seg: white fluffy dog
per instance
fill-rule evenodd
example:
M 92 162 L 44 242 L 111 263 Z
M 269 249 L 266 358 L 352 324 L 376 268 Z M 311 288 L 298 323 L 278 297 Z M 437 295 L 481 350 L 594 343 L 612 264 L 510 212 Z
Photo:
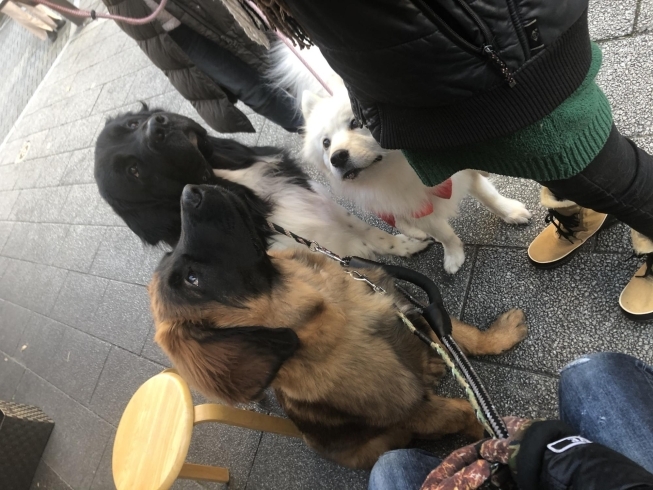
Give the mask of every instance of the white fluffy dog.
M 375 214 L 405 234 L 417 238 L 433 237 L 444 246 L 444 268 L 449 274 L 457 272 L 465 260 L 463 244 L 447 221 L 457 214 L 461 200 L 468 195 L 472 196 L 509 224 L 527 224 L 531 214 L 521 202 L 501 196 L 487 178 L 487 174 L 472 170 L 458 172 L 441 185 L 431 188 L 424 185 L 399 150 L 382 149 L 367 129 L 360 127 L 353 114 L 345 87 L 341 80 L 330 68 L 318 49 L 302 50 L 301 54 L 329 85 L 334 94 L 331 98 L 292 52 L 281 44 L 272 49 L 273 68 L 269 75 L 271 79 L 301 98 L 301 105 L 306 121 L 303 158 L 319 166 L 329 178 L 332 190 L 337 194 L 354 202 L 362 209 Z

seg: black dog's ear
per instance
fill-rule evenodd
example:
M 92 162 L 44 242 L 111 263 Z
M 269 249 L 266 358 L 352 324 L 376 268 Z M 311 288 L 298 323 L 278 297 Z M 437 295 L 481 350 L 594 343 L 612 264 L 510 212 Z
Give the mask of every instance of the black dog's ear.
M 288 328 L 271 328 L 254 326 L 222 328 L 217 328 L 206 320 L 198 323 L 172 324 L 157 324 L 156 341 L 170 357 L 182 376 L 206 396 L 215 397 L 229 403 L 243 403 L 257 400 L 270 384 L 285 361 L 293 355 L 299 346 L 299 340 L 295 332 Z
M 149 106 L 143 101 L 138 101 L 140 102 L 142 107 L 141 108 L 140 112 L 145 112 L 149 111 Z
M 150 245 L 155 246 L 162 242 L 164 242 L 173 247 L 178 243 L 181 233 L 181 220 L 180 211 L 178 206 L 168 206 L 162 203 L 155 207 L 139 207 L 118 213 L 127 225 L 141 240 Z

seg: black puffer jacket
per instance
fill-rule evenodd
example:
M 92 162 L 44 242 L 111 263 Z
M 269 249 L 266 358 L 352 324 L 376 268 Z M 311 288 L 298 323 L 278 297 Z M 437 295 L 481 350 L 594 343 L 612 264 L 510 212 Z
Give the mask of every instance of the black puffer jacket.
M 289 10 L 348 86 L 355 113 L 385 148 L 438 149 L 479 142 L 510 134 L 541 119 L 564 101 L 583 81 L 591 63 L 591 51 L 586 18 L 587 0 L 331 0 L 325 3 L 306 0 L 283 0 Z
M 162 27 L 159 22 L 136 26 L 118 22 L 121 29 L 134 39 L 152 62 L 166 74 L 179 93 L 191 102 L 202 118 L 214 129 L 222 133 L 243 132 L 255 132 L 248 118 L 234 106 L 235 99 L 193 64 Z M 261 73 L 266 71 L 267 56 L 265 48 L 250 40 L 228 11 L 219 0 L 169 0 L 165 9 L 184 24 L 231 52 Z M 135 18 L 145 17 L 152 13 L 143 0 L 103 0 L 110 13 Z

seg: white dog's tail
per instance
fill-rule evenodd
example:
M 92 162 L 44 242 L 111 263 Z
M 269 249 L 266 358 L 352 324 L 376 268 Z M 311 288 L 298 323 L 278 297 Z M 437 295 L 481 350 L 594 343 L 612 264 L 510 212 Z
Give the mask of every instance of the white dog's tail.
M 323 97 L 329 96 L 327 92 L 318 81 L 290 49 L 280 41 L 274 44 L 270 50 L 270 68 L 266 76 L 273 84 L 281 87 L 291 93 L 301 105 L 301 97 L 304 91 L 308 90 Z M 343 83 L 331 68 L 316 46 L 309 49 L 302 49 L 300 52 L 302 56 L 325 82 L 330 86 Z

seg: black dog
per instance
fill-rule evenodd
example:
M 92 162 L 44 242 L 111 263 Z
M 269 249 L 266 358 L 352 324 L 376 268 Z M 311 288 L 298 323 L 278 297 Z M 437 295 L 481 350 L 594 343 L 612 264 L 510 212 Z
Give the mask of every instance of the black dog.
M 160 110 L 149 110 L 145 104 L 141 111 L 127 113 L 108 121 L 97 140 L 95 155 L 95 178 L 101 195 L 125 222 L 144 242 L 154 246 L 162 241 L 173 247 L 178 242 L 181 230 L 180 199 L 184 186 L 207 184 L 219 185 L 237 194 L 260 213 L 268 216 L 276 223 L 321 244 L 339 254 L 372 257 L 376 254 L 410 255 L 424 249 L 430 242 L 386 233 L 365 223 L 335 203 L 319 185 L 311 181 L 295 161 L 283 150 L 273 147 L 248 147 L 232 140 L 210 137 L 204 128 L 189 118 Z M 284 235 L 276 235 L 271 241 L 283 247 L 297 245 Z
M 282 156 L 280 163 L 283 172 L 297 184 L 309 189 L 308 178 L 303 172 L 281 149 L 272 147 L 248 147 L 232 140 L 208 136 L 206 130 L 191 119 L 158 109 L 151 110 L 144 104 L 140 112 L 129 112 L 107 121 L 96 143 L 95 156 L 95 178 L 101 195 L 125 222 L 144 242 L 153 245 L 163 242 L 173 246 L 177 243 L 181 230 L 180 197 L 186 184 L 218 184 L 238 194 L 266 215 L 270 213 L 270 204 L 260 199 L 245 186 L 214 176 L 213 169 L 233 169 L 247 168 L 264 157 Z

